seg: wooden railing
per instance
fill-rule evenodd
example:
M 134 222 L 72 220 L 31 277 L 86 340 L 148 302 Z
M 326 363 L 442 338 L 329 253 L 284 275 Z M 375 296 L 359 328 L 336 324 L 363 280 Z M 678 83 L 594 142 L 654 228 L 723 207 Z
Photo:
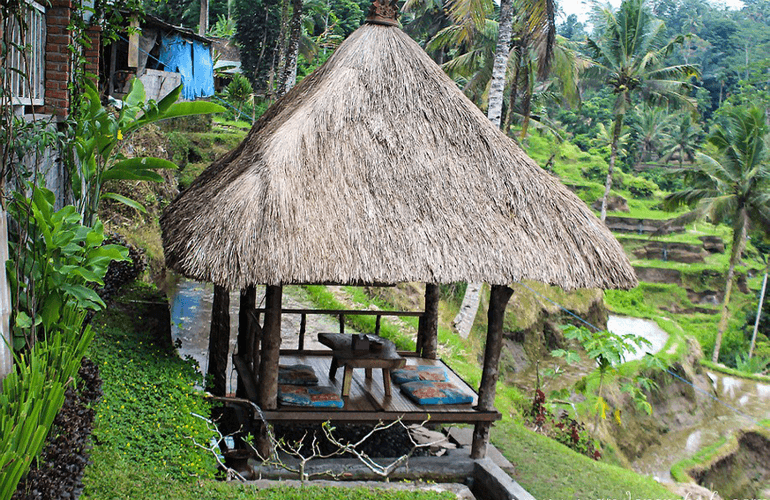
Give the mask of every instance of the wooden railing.
M 350 316 L 357 315 L 376 316 L 375 325 L 375 335 L 379 335 L 381 326 L 381 318 L 384 316 L 409 317 L 420 317 L 424 315 L 424 311 L 399 311 L 377 310 L 347 310 L 325 309 L 282 309 L 280 314 L 297 314 L 301 315 L 298 348 L 300 350 L 304 350 L 304 344 L 307 320 L 307 315 L 318 315 L 337 316 L 339 321 L 340 333 L 344 333 L 345 329 L 345 317 Z M 252 312 L 259 314 L 263 313 L 267 310 L 263 308 L 258 308 Z M 256 318 L 251 319 L 256 321 Z

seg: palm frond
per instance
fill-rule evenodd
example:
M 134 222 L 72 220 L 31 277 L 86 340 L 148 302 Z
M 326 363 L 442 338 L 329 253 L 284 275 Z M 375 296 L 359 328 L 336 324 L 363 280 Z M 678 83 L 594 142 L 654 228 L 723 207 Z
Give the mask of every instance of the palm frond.
M 461 42 L 471 40 L 476 33 L 481 32 L 484 28 L 488 17 L 490 17 L 494 11 L 494 4 L 492 0 L 451 0 L 447 3 L 446 10 L 448 15 L 457 26 L 461 28 Z

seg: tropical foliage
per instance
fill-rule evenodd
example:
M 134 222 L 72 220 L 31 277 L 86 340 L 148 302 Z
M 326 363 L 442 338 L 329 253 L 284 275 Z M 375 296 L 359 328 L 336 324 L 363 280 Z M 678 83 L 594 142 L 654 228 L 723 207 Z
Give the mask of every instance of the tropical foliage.
M 221 106 L 206 101 L 178 102 L 181 91 L 181 85 L 157 103 L 151 101 L 145 104 L 146 98 L 143 84 L 139 79 L 133 79 L 128 93 L 121 104 L 117 116 L 102 105 L 100 97 L 96 89 L 90 82 L 86 82 L 82 105 L 73 130 L 72 154 L 68 163 L 72 189 L 78 210 L 87 225 L 94 226 L 100 202 L 104 199 L 112 199 L 144 212 L 144 207 L 137 201 L 114 192 L 104 192 L 105 182 L 112 180 L 134 180 L 157 181 L 163 180 L 155 169 L 177 169 L 176 165 L 168 160 L 150 157 L 127 157 L 121 146 L 131 134 L 142 127 L 161 120 L 178 117 L 221 112 L 226 110 Z
M 690 217 L 707 218 L 714 223 L 729 223 L 732 234 L 732 243 L 721 315 L 711 361 L 718 362 L 722 339 L 729 317 L 729 303 L 732 290 L 735 267 L 745 247 L 748 230 L 752 223 L 765 228 L 770 227 L 770 162 L 768 148 L 770 138 L 764 110 L 753 108 L 734 108 L 726 111 L 717 122 L 707 141 L 716 149 L 716 156 L 700 153 L 695 168 L 686 172 L 688 187 L 666 197 L 666 204 L 670 209 L 685 205 L 695 208 Z
M 632 105 L 632 96 L 638 93 L 657 103 L 692 104 L 692 99 L 686 94 L 684 80 L 697 75 L 696 67 L 686 64 L 667 65 L 665 60 L 683 40 L 682 35 L 670 39 L 666 36 L 665 23 L 654 16 L 643 0 L 625 0 L 617 12 L 607 8 L 600 9 L 595 16 L 600 23 L 594 36 L 587 38 L 588 47 L 592 54 L 591 75 L 600 79 L 611 89 L 615 97 L 610 160 L 601 210 L 601 219 L 605 220 L 607 199 L 613 182 L 613 174 L 618 154 L 618 144 L 625 117 Z
M 106 305 L 91 286 L 104 284 L 102 280 L 111 261 L 127 260 L 127 249 L 117 245 L 103 245 L 104 231 L 102 224 L 98 221 L 91 227 L 82 225 L 82 219 L 73 205 L 54 211 L 54 194 L 46 188 L 29 185 L 31 197 L 17 191 L 9 208 L 10 215 L 17 221 L 28 221 L 19 225 L 11 237 L 10 248 L 16 258 L 8 261 L 6 271 L 10 282 L 14 307 L 14 348 L 19 349 L 23 346 L 32 349 L 38 337 L 43 338 L 54 329 L 59 328 L 64 313 L 73 307 L 77 310 L 98 310 Z
M 605 384 L 611 376 L 619 374 L 618 366 L 624 362 L 639 349 L 652 346 L 645 338 L 630 334 L 618 335 L 606 330 L 594 332 L 583 326 L 568 325 L 563 328 L 565 337 L 578 342 L 584 350 L 587 356 L 596 363 L 599 379 L 595 391 L 587 394 L 591 399 L 591 403 L 595 417 L 595 427 L 601 419 L 607 419 L 607 415 L 612 413 L 616 421 L 621 424 L 621 414 L 617 408 L 613 411 L 608 402 L 605 392 Z M 657 386 L 653 381 L 642 375 L 636 375 L 632 377 L 619 376 L 619 384 L 621 391 L 630 394 L 638 407 L 650 415 L 653 409 L 647 400 L 647 394 Z M 576 362 L 580 357 L 576 352 L 559 349 L 552 352 L 555 357 L 564 357 L 568 363 Z M 646 367 L 662 367 L 661 363 L 655 356 L 644 356 L 643 361 Z

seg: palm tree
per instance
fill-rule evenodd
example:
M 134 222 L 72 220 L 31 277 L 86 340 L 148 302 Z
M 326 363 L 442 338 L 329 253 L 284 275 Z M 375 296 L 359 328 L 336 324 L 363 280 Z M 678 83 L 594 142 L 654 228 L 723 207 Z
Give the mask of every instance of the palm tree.
M 694 101 L 681 92 L 685 86 L 684 79 L 698 74 L 692 65 L 665 66 L 665 58 L 670 55 L 677 44 L 681 45 L 684 37 L 680 36 L 670 40 L 665 39 L 665 23 L 653 16 L 642 0 L 625 0 L 617 12 L 607 8 L 599 8 L 596 15 L 600 23 L 597 30 L 598 38 L 587 38 L 587 44 L 592 54 L 591 76 L 603 78 L 604 83 L 610 87 L 616 96 L 614 114 L 610 160 L 601 209 L 601 220 L 606 219 L 606 203 L 612 184 L 612 179 L 617 157 L 617 141 L 620 136 L 626 114 L 631 104 L 632 96 L 642 93 L 653 101 L 688 103 L 694 106 Z
M 505 92 L 506 74 L 508 63 L 515 16 L 519 16 L 517 35 L 522 56 L 520 60 L 528 64 L 530 59 L 528 53 L 533 52 L 539 80 L 544 79 L 550 71 L 556 39 L 555 15 L 556 9 L 554 0 L 515 0 L 501 0 L 499 28 L 489 93 L 488 118 L 500 128 L 502 120 L 502 110 Z
M 659 153 L 663 143 L 667 142 L 669 136 L 668 134 L 671 120 L 671 116 L 665 108 L 644 105 L 646 106 L 636 108 L 636 114 L 637 118 L 632 127 L 635 133 L 640 146 L 640 150 L 636 165 L 637 170 L 641 168 L 644 163 L 650 161 L 652 153 Z
M 479 105 L 485 103 L 488 98 L 488 85 L 491 77 L 495 46 L 498 30 L 498 22 L 487 18 L 485 22 L 468 40 L 465 26 L 453 24 L 444 28 L 430 40 L 426 47 L 429 52 L 441 52 L 450 47 L 460 48 L 457 55 L 442 65 L 445 72 L 459 84 L 468 98 Z
M 588 67 L 588 62 L 580 53 L 576 44 L 563 37 L 557 36 L 552 47 L 552 55 L 548 61 L 550 76 L 546 81 L 540 67 L 541 63 L 530 40 L 538 35 L 525 29 L 517 31 L 510 54 L 507 84 L 509 88 L 508 108 L 503 128 L 507 133 L 515 115 L 522 124 L 521 137 L 526 137 L 533 110 L 546 101 L 561 104 L 577 105 L 580 101 L 580 92 L 578 82 L 580 72 Z M 540 114 L 535 120 L 541 119 Z
M 679 118 L 669 132 L 667 144 L 664 147 L 664 156 L 660 163 L 668 164 L 676 153 L 678 157 L 679 166 L 681 169 L 685 160 L 692 162 L 695 160 L 696 148 L 701 139 L 701 128 L 698 124 L 693 122 L 689 113 L 682 113 Z
M 712 223 L 726 222 L 732 225 L 732 243 L 721 315 L 711 361 L 717 362 L 723 335 L 728 319 L 728 309 L 735 267 L 746 243 L 748 227 L 752 221 L 762 227 L 770 227 L 770 128 L 766 123 L 764 110 L 753 108 L 734 108 L 726 112 L 709 137 L 708 142 L 712 144 L 718 153 L 716 158 L 701 154 L 697 155 L 697 165 L 686 172 L 686 189 L 665 197 L 665 207 L 671 209 L 685 205 L 696 208 L 684 217 L 697 218 L 708 217 Z

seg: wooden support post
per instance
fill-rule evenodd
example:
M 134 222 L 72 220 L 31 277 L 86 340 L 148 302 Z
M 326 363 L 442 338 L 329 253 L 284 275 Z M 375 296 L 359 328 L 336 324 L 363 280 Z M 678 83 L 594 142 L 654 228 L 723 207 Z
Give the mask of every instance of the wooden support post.
M 436 359 L 437 355 L 438 339 L 437 341 L 438 329 L 439 288 L 437 284 L 426 283 L 425 300 L 425 313 L 423 317 L 422 348 L 421 357 L 428 359 Z
M 498 366 L 502 347 L 503 333 L 503 323 L 506 306 L 513 293 L 512 289 L 506 286 L 498 285 L 492 285 L 488 316 L 488 332 L 486 341 L 483 370 L 479 390 L 478 409 L 482 411 L 494 411 L 494 402 L 497 382 L 499 374 Z M 491 423 L 477 423 L 474 429 L 471 454 L 472 459 L 483 458 L 486 454 L 486 447 L 488 442 Z
M 209 343 L 207 377 L 207 388 L 214 396 L 226 396 L 226 373 L 229 349 L 230 329 L 229 304 L 229 291 L 223 287 L 215 285 L 214 290 Z
M 265 312 L 258 385 L 258 405 L 264 410 L 273 410 L 277 408 L 278 371 L 281 338 L 281 317 L 282 287 L 269 285 L 266 288 Z
M 250 286 L 245 289 L 241 290 L 240 296 L 238 324 L 237 350 L 240 357 L 251 366 L 251 360 L 254 330 L 250 324 L 252 313 L 256 307 L 256 290 L 255 286 Z M 239 373 L 237 381 L 236 396 L 238 397 L 247 398 L 243 380 Z
M 251 313 L 250 312 L 251 320 L 249 325 L 252 331 L 250 335 L 251 341 L 252 341 L 250 351 L 245 355 L 248 357 L 247 362 L 250 368 L 255 381 L 258 379 L 260 363 L 260 356 L 262 333 L 263 330 L 260 324 L 260 313 L 255 311 Z
M 425 328 L 426 324 L 425 313 L 418 317 L 418 326 L 416 340 L 416 353 L 419 357 L 422 355 L 424 343 L 425 335 Z
M 301 316 L 299 336 L 298 345 L 298 350 L 304 350 L 304 343 L 306 330 L 307 316 L 304 312 Z
M 344 314 L 339 314 L 339 321 L 340 329 L 340 333 L 344 333 L 345 329 L 344 316 Z
M 382 316 L 378 314 L 376 317 L 375 331 L 375 335 L 378 336 L 380 335 L 381 324 L 381 320 Z

